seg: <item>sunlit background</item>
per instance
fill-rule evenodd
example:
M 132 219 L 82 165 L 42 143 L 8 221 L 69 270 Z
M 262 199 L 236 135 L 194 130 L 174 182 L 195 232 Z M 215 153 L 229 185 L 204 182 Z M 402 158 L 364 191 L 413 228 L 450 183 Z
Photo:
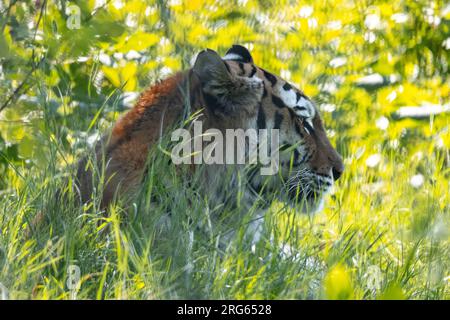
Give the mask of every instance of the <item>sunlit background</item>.
M 66 266 L 74 261 L 81 266 L 86 283 L 79 293 L 82 298 L 151 298 L 155 297 L 250 298 L 450 299 L 449 229 L 450 225 L 450 90 L 449 75 L 450 53 L 450 5 L 444 1 L 250 1 L 149 1 L 136 0 L 124 1 L 11 1 L 0 0 L 0 280 L 11 298 L 69 298 L 65 286 Z M 153 264 L 132 258 L 133 252 L 125 240 L 111 248 L 102 240 L 85 245 L 68 241 L 66 236 L 51 229 L 39 240 L 23 236 L 29 220 L 39 212 L 45 212 L 46 199 L 53 197 L 45 188 L 54 178 L 67 174 L 67 170 L 134 101 L 145 88 L 173 73 L 188 68 L 200 49 L 211 48 L 223 55 L 232 44 L 242 44 L 250 50 L 256 64 L 292 82 L 314 100 L 323 118 L 331 141 L 343 156 L 346 169 L 324 211 L 313 218 L 299 217 L 295 221 L 300 264 L 290 252 L 281 266 L 253 257 L 251 252 L 239 252 L 211 261 L 201 260 L 206 251 L 197 251 L 196 271 L 187 275 L 190 281 L 164 277 L 161 273 L 170 263 Z M 288 219 L 279 213 L 275 224 L 282 230 Z M 122 261 L 121 244 L 130 257 Z M 289 235 L 281 235 L 279 241 L 283 243 Z M 271 209 L 275 212 L 280 204 L 274 203 Z M 90 263 L 93 254 L 99 261 Z

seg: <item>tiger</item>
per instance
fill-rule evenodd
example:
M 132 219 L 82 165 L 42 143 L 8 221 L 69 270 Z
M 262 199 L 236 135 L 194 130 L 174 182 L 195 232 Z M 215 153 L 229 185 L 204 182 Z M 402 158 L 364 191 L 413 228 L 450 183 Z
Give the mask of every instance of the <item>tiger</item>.
M 106 209 L 117 197 L 128 194 L 133 194 L 141 186 L 146 170 L 146 163 L 149 150 L 156 145 L 169 130 L 185 119 L 187 113 L 199 113 L 204 130 L 212 128 L 224 132 L 228 129 L 278 129 L 280 148 L 278 173 L 270 177 L 267 184 L 267 178 L 256 171 L 246 174 L 246 184 L 249 194 L 266 194 L 281 190 L 286 200 L 292 204 L 302 202 L 301 212 L 315 212 L 323 206 L 323 199 L 343 173 L 344 169 L 342 158 L 331 144 L 327 136 L 318 110 L 314 103 L 304 92 L 285 80 L 256 65 L 249 51 L 243 46 L 235 44 L 221 57 L 215 50 L 207 49 L 199 52 L 192 67 L 187 70 L 179 72 L 155 84 L 141 94 L 135 105 L 115 123 L 110 134 L 105 135 L 95 148 L 98 165 L 105 164 L 101 206 Z M 88 159 L 84 158 L 79 163 L 77 171 L 77 186 L 83 203 L 90 201 L 94 186 L 92 169 L 87 165 Z M 214 165 L 205 175 L 206 190 L 211 193 L 224 194 L 220 182 L 223 176 L 220 165 Z

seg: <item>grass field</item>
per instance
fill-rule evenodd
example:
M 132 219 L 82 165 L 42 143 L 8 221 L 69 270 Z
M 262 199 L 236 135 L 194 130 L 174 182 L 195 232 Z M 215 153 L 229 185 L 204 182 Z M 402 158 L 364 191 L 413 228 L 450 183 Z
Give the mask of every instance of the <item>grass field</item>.
M 450 94 L 448 78 L 449 50 L 440 44 L 448 35 L 450 16 L 442 2 L 435 2 L 435 14 L 440 16 L 440 23 L 434 26 L 423 13 L 428 1 L 393 4 L 383 1 L 372 3 L 340 1 L 333 5 L 311 3 L 305 7 L 274 0 L 285 20 L 280 21 L 271 17 L 272 6 L 264 7 L 249 0 L 244 7 L 224 2 L 224 11 L 210 11 L 193 3 L 163 6 L 159 0 L 149 15 L 138 16 L 136 24 L 128 23 L 126 12 L 144 12 L 138 1 L 131 1 L 120 10 L 108 3 L 105 14 L 98 14 L 75 31 L 66 29 L 62 9 L 49 3 L 39 26 L 39 10 L 30 11 L 31 18 L 15 6 L 3 21 L 2 54 L 9 51 L 1 60 L 2 95 L 13 92 L 30 66 L 34 68 L 32 79 L 27 79 L 27 95 L 13 100 L 0 114 L 0 294 L 11 299 L 147 299 L 190 298 L 213 299 L 450 299 L 450 116 L 444 114 L 418 119 L 399 119 L 393 115 L 400 107 L 448 103 Z M 265 216 L 263 240 L 253 247 L 244 239 L 245 223 L 235 226 L 239 231 L 225 250 L 218 245 L 217 235 L 223 226 L 210 223 L 214 215 L 232 215 L 225 206 L 210 207 L 205 196 L 186 186 L 166 160 L 166 155 L 157 149 L 150 163 L 148 177 L 131 209 L 119 203 L 110 209 L 110 217 L 104 218 L 99 214 L 98 199 L 90 206 L 76 206 L 70 201 L 74 164 L 98 136 L 107 130 L 126 108 L 122 98 L 124 93 L 138 92 L 168 72 L 187 67 L 191 57 L 202 48 L 210 47 L 222 53 L 234 42 L 250 45 L 256 64 L 291 80 L 315 100 L 333 144 L 343 156 L 346 168 L 321 212 L 313 216 L 303 215 L 277 201 L 272 202 Z M 14 23 L 7 19 L 13 15 L 36 23 L 46 36 L 32 40 L 33 56 L 31 65 L 14 59 L 29 60 L 32 51 L 14 31 Z M 126 53 L 132 49 L 151 58 L 144 61 L 113 56 L 114 52 Z M 362 78 L 373 73 L 390 80 L 377 86 L 364 85 Z M 263 34 L 260 17 L 245 15 L 248 11 L 264 13 L 271 23 L 271 31 Z M 136 34 L 152 46 L 137 41 L 124 43 L 121 31 Z M 389 24 L 381 28 L 371 28 L 369 15 L 377 15 Z M 30 223 L 38 214 L 46 218 L 37 229 L 29 230 Z M 390 17 L 405 10 L 410 20 L 403 24 Z M 85 41 L 93 29 L 105 33 L 94 41 Z M 57 39 L 48 32 L 55 24 L 63 36 Z M 158 228 L 169 211 L 171 224 Z M 327 27 L 330 21 L 340 20 L 341 28 Z M 294 31 L 285 26 L 287 22 L 299 22 Z M 84 12 L 90 5 L 75 1 Z M 59 190 L 65 191 L 65 201 L 57 196 Z M 108 66 L 106 56 L 117 63 Z M 35 63 L 41 53 L 44 63 Z M 198 223 L 207 231 L 199 233 Z M 331 43 L 338 37 L 342 44 Z M 166 27 L 156 27 L 158 20 Z M 153 1 L 144 4 L 153 7 Z
M 70 265 L 80 266 L 81 282 L 77 298 L 230 298 L 246 299 L 317 298 L 352 298 L 356 299 L 393 298 L 438 299 L 449 298 L 448 206 L 449 194 L 447 172 L 443 167 L 446 154 L 433 149 L 422 155 L 400 154 L 387 147 L 379 152 L 381 159 L 376 167 L 368 168 L 364 156 L 345 155 L 347 172 L 338 183 L 324 211 L 312 217 L 302 216 L 274 201 L 267 215 L 264 240 L 254 249 L 237 237 L 224 254 L 218 247 L 212 226 L 210 237 L 199 233 L 193 223 L 189 223 L 188 216 L 195 221 L 202 221 L 221 209 L 206 207 L 204 198 L 193 190 L 186 190 L 168 173 L 174 183 L 168 191 L 166 185 L 157 182 L 161 177 L 155 170 L 170 171 L 163 161 L 156 161 L 147 186 L 146 198 L 154 194 L 160 198 L 157 204 L 142 203 L 125 218 L 120 205 L 114 207 L 109 218 L 101 220 L 94 207 L 71 207 L 55 198 L 57 188 L 64 187 L 62 179 L 57 179 L 56 163 L 49 158 L 49 164 L 44 172 L 16 168 L 17 187 L 2 195 L 1 220 L 1 251 L 2 283 L 9 290 L 10 298 L 70 298 L 68 284 Z M 27 236 L 25 229 L 29 220 L 42 211 L 49 223 Z M 172 213 L 170 229 L 158 234 L 155 224 L 169 209 Z M 421 185 L 413 187 L 411 178 L 421 166 L 425 177 Z M 104 234 L 97 231 L 105 226 L 103 222 L 111 225 Z M 55 142 L 53 152 L 57 153 L 58 146 Z

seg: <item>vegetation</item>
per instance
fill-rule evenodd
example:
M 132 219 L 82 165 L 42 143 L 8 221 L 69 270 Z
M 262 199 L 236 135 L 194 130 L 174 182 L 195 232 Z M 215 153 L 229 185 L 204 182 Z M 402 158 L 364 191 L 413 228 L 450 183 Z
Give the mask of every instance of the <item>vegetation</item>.
M 348 299 L 450 299 L 449 223 L 450 219 L 450 117 L 444 113 L 419 119 L 400 118 L 394 115 L 403 106 L 449 105 L 450 92 L 449 75 L 450 55 L 450 6 L 441 0 L 397 1 L 376 0 L 296 1 L 220 0 L 214 1 L 134 0 L 124 1 L 0 0 L 0 293 L 13 299 L 126 298 Z M 209 217 L 223 208 L 209 207 L 205 198 L 183 184 L 168 165 L 161 146 L 150 165 L 148 178 L 135 205 L 126 210 L 120 203 L 112 207 L 109 218 L 102 218 L 96 205 L 79 207 L 61 201 L 56 192 L 62 189 L 70 199 L 75 162 L 132 103 L 137 93 L 171 73 L 189 67 L 191 59 L 203 48 L 211 48 L 223 54 L 234 42 L 250 48 L 256 64 L 291 81 L 316 101 L 333 143 L 344 157 L 346 169 L 323 211 L 313 217 L 302 215 L 274 200 L 267 213 L 263 241 L 250 248 L 240 232 L 225 251 L 218 246 L 214 226 L 209 227 L 210 234 L 200 234 L 194 223 L 208 225 Z M 167 231 L 154 226 L 169 210 L 173 216 Z M 45 217 L 43 225 L 30 230 L 30 222 L 38 216 Z M 80 267 L 80 283 L 72 280 L 78 275 L 73 266 Z M 160 181 L 172 181 L 170 187 Z M 150 197 L 159 199 L 149 204 Z

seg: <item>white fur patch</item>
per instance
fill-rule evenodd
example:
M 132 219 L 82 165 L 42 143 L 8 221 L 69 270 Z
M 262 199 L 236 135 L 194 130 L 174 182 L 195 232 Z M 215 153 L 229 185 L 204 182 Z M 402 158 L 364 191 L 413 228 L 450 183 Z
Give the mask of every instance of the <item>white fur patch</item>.
M 278 94 L 285 104 L 295 112 L 298 116 L 306 118 L 311 119 L 315 117 L 315 109 L 312 103 L 307 99 L 301 96 L 297 102 L 297 97 L 296 93 L 293 89 L 287 90 L 280 87 L 278 90 Z M 311 126 L 312 126 L 312 122 L 309 122 Z
M 296 98 L 296 94 L 294 90 L 289 90 L 287 91 L 281 88 L 279 90 L 279 96 L 283 101 L 289 108 L 293 108 L 296 104 L 297 100 Z
M 240 60 L 244 59 L 239 55 L 234 53 L 230 53 L 226 54 L 222 59 L 225 60 Z

